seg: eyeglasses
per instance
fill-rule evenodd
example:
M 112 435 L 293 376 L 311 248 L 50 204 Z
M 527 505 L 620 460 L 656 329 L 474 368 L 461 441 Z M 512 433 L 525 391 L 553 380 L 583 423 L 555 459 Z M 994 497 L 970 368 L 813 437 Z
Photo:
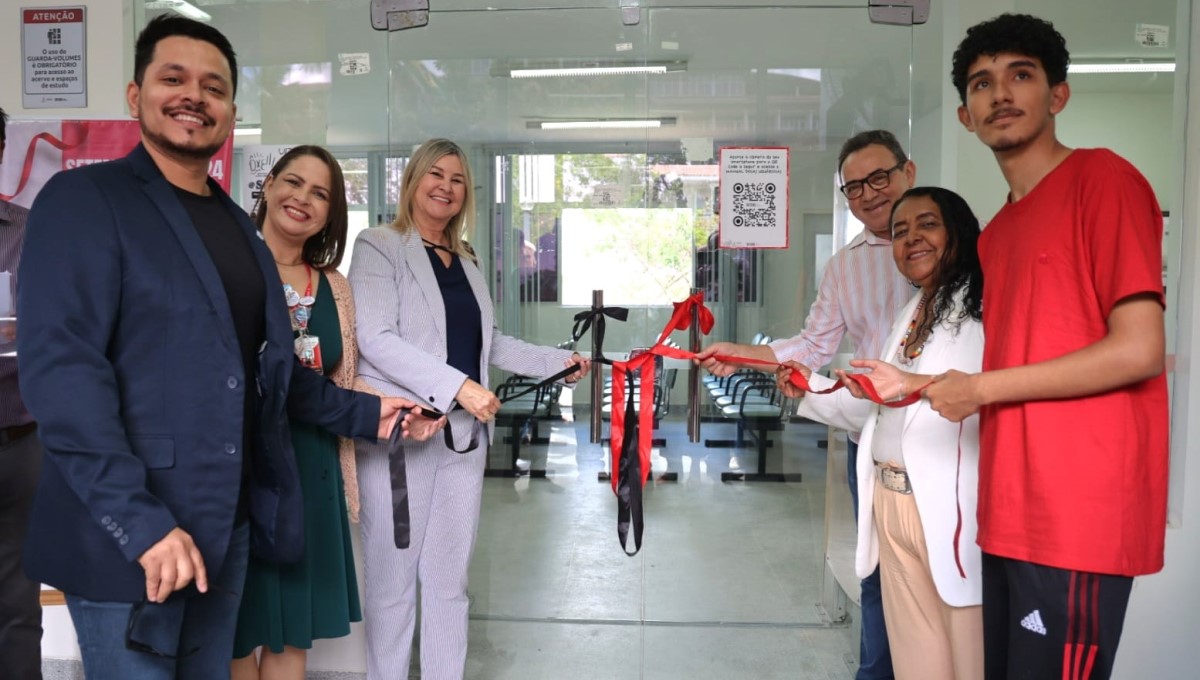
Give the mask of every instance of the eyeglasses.
M 891 173 L 904 167 L 907 161 L 902 161 L 891 168 L 876 170 L 863 179 L 849 181 L 838 188 L 849 200 L 858 199 L 863 193 L 866 185 L 870 185 L 875 190 L 883 190 L 889 186 Z

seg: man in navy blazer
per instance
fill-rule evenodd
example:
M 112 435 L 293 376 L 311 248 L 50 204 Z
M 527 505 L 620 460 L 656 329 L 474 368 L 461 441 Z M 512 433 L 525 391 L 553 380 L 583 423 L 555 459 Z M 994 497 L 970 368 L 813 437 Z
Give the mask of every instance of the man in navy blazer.
M 30 213 L 18 299 L 18 352 L 21 392 L 38 422 L 45 455 L 25 552 L 26 573 L 65 592 L 89 678 L 227 678 L 248 549 L 277 562 L 295 561 L 304 549 L 300 488 L 288 431 L 289 417 L 318 424 L 344 436 L 377 437 L 389 433 L 406 401 L 343 391 L 294 359 L 291 323 L 271 254 L 247 217 L 207 175 L 209 159 L 229 137 L 233 123 L 237 68 L 233 50 L 223 35 L 205 24 L 166 15 L 150 22 L 137 40 L 134 80 L 126 90 L 130 110 L 141 123 L 142 143 L 124 159 L 58 173 L 39 194 Z

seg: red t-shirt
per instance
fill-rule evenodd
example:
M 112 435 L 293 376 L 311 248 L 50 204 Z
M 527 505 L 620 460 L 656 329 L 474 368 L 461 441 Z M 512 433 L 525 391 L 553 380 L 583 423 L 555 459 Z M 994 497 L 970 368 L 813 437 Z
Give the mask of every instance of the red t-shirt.
M 992 405 L 982 410 L 979 474 L 978 543 L 987 553 L 1064 569 L 1130 576 L 1158 572 L 1163 565 L 1168 475 L 1168 403 L 1165 374 L 1108 392 L 1081 398 Z M 1062 356 L 1097 342 L 1107 334 L 1106 319 L 1118 300 L 1147 291 L 1162 298 L 1162 215 L 1149 183 L 1130 163 L 1106 149 L 1076 149 L 1019 202 L 1006 204 L 983 231 L 979 244 L 984 280 L 985 371 L 1036 363 Z

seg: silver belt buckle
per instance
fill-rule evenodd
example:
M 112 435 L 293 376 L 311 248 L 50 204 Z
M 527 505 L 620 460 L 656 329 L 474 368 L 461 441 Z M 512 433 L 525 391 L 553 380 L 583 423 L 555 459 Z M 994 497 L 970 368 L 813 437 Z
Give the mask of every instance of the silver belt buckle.
M 907 495 L 912 494 L 912 488 L 906 471 L 894 468 L 886 467 L 880 467 L 880 476 L 881 484 L 887 489 L 891 491 Z

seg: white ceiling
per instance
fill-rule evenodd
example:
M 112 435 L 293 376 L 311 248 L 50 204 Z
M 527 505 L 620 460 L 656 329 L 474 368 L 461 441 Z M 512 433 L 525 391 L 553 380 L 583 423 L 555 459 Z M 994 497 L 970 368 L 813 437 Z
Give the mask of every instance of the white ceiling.
M 909 62 L 925 40 L 941 41 L 939 22 L 913 28 L 870 25 L 863 1 L 823 0 L 818 8 L 795 2 L 776 3 L 787 7 L 764 8 L 749 0 L 722 0 L 720 8 L 701 0 L 643 0 L 642 21 L 636 26 L 623 26 L 617 1 L 559 0 L 572 9 L 529 9 L 550 4 L 545 0 L 433 0 L 428 27 L 388 34 L 370 29 L 367 0 L 193 0 L 235 44 L 241 64 L 262 69 L 245 75 L 238 101 L 246 123 L 264 122 L 268 141 L 290 142 L 328 132 L 327 144 L 377 145 L 444 135 L 465 141 L 504 144 L 632 139 L 638 143 L 704 136 L 728 142 L 773 140 L 801 146 L 834 144 L 862 126 L 906 127 L 910 103 Z M 1175 25 L 1176 0 L 1020 0 L 1015 7 L 1051 19 L 1066 36 L 1074 59 L 1173 57 L 1174 38 L 1169 49 L 1140 47 L 1134 39 L 1137 24 Z M 516 81 L 490 75 L 495 67 L 513 62 L 580 59 L 686 60 L 686 74 Z M 550 133 L 526 128 L 527 120 L 576 117 L 674 117 L 677 125 L 657 131 Z M 1171 76 L 1071 76 L 1075 90 L 1170 92 Z M 280 86 L 290 64 L 332 63 L 332 81 L 323 85 Z M 343 76 L 338 73 L 338 54 L 367 53 L 372 69 L 368 75 Z

